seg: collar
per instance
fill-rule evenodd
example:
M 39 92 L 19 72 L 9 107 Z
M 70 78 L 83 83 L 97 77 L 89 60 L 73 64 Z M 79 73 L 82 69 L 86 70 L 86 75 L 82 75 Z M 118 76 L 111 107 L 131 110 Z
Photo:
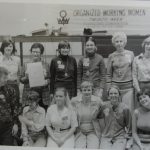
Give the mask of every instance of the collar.
M 138 57 L 138 59 L 143 59 L 144 58 L 144 54 L 142 52 Z
M 12 62 L 13 59 L 11 55 L 8 59 L 6 56 L 2 55 L 2 59 L 3 61 L 7 60 L 11 60 Z
M 41 113 L 41 110 L 39 104 L 36 109 L 35 111 L 34 109 L 34 112 Z M 28 107 L 26 111 L 26 113 L 30 111 L 32 111 L 29 106 L 26 107 Z
M 78 102 L 81 102 L 82 100 L 82 94 L 76 97 Z M 97 97 L 93 95 L 91 96 L 91 100 L 92 102 L 96 101 Z

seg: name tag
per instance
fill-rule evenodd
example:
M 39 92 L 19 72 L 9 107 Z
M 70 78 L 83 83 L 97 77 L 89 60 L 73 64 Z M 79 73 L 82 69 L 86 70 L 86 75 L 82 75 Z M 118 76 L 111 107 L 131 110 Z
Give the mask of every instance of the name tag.
M 83 62 L 83 66 L 84 66 L 88 67 L 89 65 L 89 58 L 84 58 Z
M 66 67 L 62 64 L 61 64 L 59 65 L 58 66 L 59 69 L 64 69 Z
M 63 122 L 64 120 L 68 120 L 68 116 L 63 116 L 65 117 L 62 117 Z

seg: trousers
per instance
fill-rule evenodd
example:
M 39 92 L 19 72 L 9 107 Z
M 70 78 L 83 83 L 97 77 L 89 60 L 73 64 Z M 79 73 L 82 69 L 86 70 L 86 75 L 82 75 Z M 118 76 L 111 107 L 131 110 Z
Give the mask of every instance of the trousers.
M 90 149 L 99 149 L 99 143 L 100 145 L 99 139 L 95 133 L 93 132 L 89 132 L 88 134 L 84 134 L 81 132 L 80 134 L 79 132 L 79 136 L 78 134 L 75 140 L 75 148 L 82 148 L 87 149 L 85 148 Z

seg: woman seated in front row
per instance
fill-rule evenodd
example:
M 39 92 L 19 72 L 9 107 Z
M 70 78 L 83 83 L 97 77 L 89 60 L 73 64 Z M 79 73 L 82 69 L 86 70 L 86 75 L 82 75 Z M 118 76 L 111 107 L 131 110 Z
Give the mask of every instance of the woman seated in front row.
M 150 148 L 150 89 L 145 89 L 142 93 L 138 93 L 137 96 L 137 98 L 140 104 L 140 107 L 135 110 L 133 116 L 132 126 L 133 138 L 133 150 L 149 150 Z
M 57 87 L 55 91 L 54 98 L 54 104 L 49 107 L 47 111 L 46 118 L 46 126 L 48 134 L 47 147 L 54 147 L 59 148 L 57 147 L 66 148 L 74 148 L 74 133 L 76 129 L 77 125 L 78 127 L 77 117 L 72 107 L 71 106 L 67 90 L 65 88 L 61 87 Z
M 38 105 L 39 99 L 40 101 L 39 94 L 35 91 L 30 91 L 28 96 L 29 102 L 29 106 L 26 106 L 23 110 L 23 115 L 18 117 L 22 125 L 22 130 L 23 146 L 43 147 L 46 145 L 45 128 L 45 112 L 44 108 L 43 108 Z
M 119 89 L 117 86 L 111 86 L 108 91 L 108 97 L 109 101 L 107 102 L 103 108 L 104 120 L 104 124 L 105 122 L 104 128 L 102 131 L 102 135 L 100 147 L 102 149 L 112 149 L 121 150 L 125 150 L 127 141 L 127 138 L 130 138 L 131 128 L 131 116 L 130 111 L 127 105 L 123 103 L 122 103 L 120 90 Z
M 79 122 L 79 126 L 76 134 L 75 141 L 75 148 L 86 148 L 97 149 L 99 148 L 100 140 L 100 127 L 99 122 L 97 118 L 99 112 L 103 103 L 101 99 L 100 98 L 93 95 L 92 96 L 93 90 L 93 85 L 92 83 L 88 81 L 84 81 L 81 85 L 81 95 L 80 95 L 76 97 L 71 100 L 72 105 L 74 108 L 77 114 L 77 117 Z

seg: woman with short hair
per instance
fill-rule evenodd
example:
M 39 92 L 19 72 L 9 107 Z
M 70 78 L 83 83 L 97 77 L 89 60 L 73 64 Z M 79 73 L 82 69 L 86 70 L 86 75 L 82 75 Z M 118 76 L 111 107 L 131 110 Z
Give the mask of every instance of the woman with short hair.
M 49 86 L 49 66 L 46 62 L 45 63 L 42 59 L 44 51 L 44 46 L 40 43 L 36 43 L 32 44 L 30 51 L 31 53 L 31 57 L 30 61 L 24 64 L 24 66 L 20 80 L 24 85 L 23 93 L 22 98 L 22 102 L 23 106 L 29 105 L 28 104 L 28 96 L 27 98 L 28 93 L 31 89 L 38 92 L 40 96 L 40 98 L 39 105 L 45 108 L 46 110 L 47 108 L 50 103 Z M 42 64 L 43 70 L 45 81 L 45 85 L 36 87 L 32 87 L 32 89 L 29 84 L 29 80 L 28 76 L 27 65 L 29 63 L 35 63 L 37 62 L 41 62 Z
M 132 70 L 132 65 L 134 57 L 134 53 L 132 51 L 124 49 L 127 43 L 127 37 L 125 33 L 123 32 L 116 32 L 112 37 L 112 43 L 116 50 L 116 51 L 109 55 L 107 65 L 107 79 L 108 89 L 110 85 L 115 85 L 119 87 L 121 94 L 122 98 L 122 102 L 129 106 L 130 110 L 132 111 L 134 107 L 134 91 L 133 87 Z
M 29 105 L 29 106 L 24 107 L 23 111 L 23 115 L 21 115 L 20 114 L 19 119 L 22 125 L 22 130 L 23 146 L 41 147 L 45 147 L 46 145 L 45 125 L 45 112 L 44 108 L 43 108 L 38 105 L 38 103 L 40 99 L 39 94 L 35 91 L 31 91 L 28 93 Z
M 76 129 L 77 125 L 78 127 L 77 117 L 73 109 L 70 104 L 70 100 L 68 96 L 68 93 L 66 89 L 62 87 L 58 87 L 55 89 L 54 100 L 54 104 L 49 107 L 47 111 L 46 118 L 46 128 L 48 133 L 47 146 L 48 147 L 59 148 L 57 147 L 66 148 L 74 148 L 74 133 Z
M 103 104 L 102 100 L 98 97 L 93 95 L 93 85 L 92 83 L 88 81 L 84 81 L 81 85 L 81 93 L 79 96 L 72 98 L 71 102 L 73 107 L 76 112 L 78 120 L 79 128 L 78 126 L 75 138 L 75 148 L 82 148 L 87 149 L 85 148 L 98 149 L 99 147 L 101 134 L 100 131 L 100 125 L 98 119 L 98 114 L 100 113 L 101 107 Z
M 73 97 L 75 97 L 77 94 L 77 90 L 76 92 L 77 86 L 77 65 L 76 60 L 73 56 L 69 55 L 71 47 L 69 42 L 65 40 L 62 40 L 58 45 L 58 49 L 59 55 L 52 59 L 50 67 L 50 93 L 52 97 L 54 94 L 55 89 L 58 87 L 65 87 L 67 89 L 70 99 Z
M 134 88 L 135 88 L 137 92 L 141 92 L 145 90 L 145 88 L 150 88 L 150 37 L 146 37 L 148 38 L 144 39 L 142 43 L 142 47 L 143 53 L 142 53 L 136 57 L 135 58 L 133 64 L 133 80 Z
M 139 102 L 140 106 L 136 109 L 135 110 L 133 114 L 132 127 L 133 141 L 133 145 L 132 149 L 135 150 L 148 150 L 150 147 L 150 120 L 149 122 L 150 118 L 150 89 L 145 89 L 138 93 L 137 95 L 137 99 Z

